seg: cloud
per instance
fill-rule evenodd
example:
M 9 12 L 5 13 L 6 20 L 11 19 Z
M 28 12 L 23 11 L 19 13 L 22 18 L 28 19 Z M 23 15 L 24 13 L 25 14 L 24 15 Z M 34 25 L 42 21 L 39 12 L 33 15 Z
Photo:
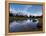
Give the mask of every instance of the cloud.
M 25 8 L 22 9 L 22 7 L 20 11 L 20 9 L 16 9 L 15 11 L 15 8 L 10 8 L 10 13 L 21 15 L 27 15 L 29 18 L 30 15 L 35 16 L 41 16 L 43 14 L 41 13 L 32 13 L 27 11 L 28 9 L 32 7 L 32 5 L 25 5 Z M 41 11 L 36 11 L 39 12 L 43 12 Z
M 10 8 L 10 13 L 13 13 L 14 14 L 18 12 L 13 8 L 14 9 Z

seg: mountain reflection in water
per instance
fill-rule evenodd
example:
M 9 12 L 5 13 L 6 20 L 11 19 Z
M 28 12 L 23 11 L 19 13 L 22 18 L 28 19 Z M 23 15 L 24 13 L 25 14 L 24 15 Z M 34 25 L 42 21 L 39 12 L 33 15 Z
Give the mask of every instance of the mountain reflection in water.
M 39 23 L 38 19 L 34 20 L 26 19 L 28 20 L 24 20 L 20 21 L 22 20 L 17 20 L 16 22 L 16 20 L 10 23 L 10 31 L 13 32 L 20 32 L 29 31 L 38 30 L 37 25 L 38 23 L 39 25 Z

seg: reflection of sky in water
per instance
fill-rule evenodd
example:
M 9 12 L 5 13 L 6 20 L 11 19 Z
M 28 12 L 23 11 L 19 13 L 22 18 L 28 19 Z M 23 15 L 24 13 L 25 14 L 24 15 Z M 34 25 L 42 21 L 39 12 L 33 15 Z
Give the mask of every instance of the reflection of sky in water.
M 30 29 L 28 30 L 32 29 L 30 30 L 34 29 L 37 30 L 37 24 L 40 22 L 38 20 L 34 22 L 32 20 L 26 19 L 28 20 L 19 21 L 15 21 L 10 23 L 10 31 L 14 32 L 17 31 L 15 32 L 21 31 L 25 31 L 23 30 Z

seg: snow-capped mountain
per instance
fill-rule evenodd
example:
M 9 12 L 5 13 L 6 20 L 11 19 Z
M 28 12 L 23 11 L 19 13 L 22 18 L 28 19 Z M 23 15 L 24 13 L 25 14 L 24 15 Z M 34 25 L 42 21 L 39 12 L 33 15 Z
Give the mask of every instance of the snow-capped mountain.
M 39 14 L 35 13 L 28 12 L 25 10 L 19 10 L 17 11 L 13 9 L 10 9 L 10 13 L 11 13 L 16 16 L 17 15 L 21 16 L 20 15 L 26 16 L 25 15 L 29 17 L 32 16 L 42 16 L 42 13 Z

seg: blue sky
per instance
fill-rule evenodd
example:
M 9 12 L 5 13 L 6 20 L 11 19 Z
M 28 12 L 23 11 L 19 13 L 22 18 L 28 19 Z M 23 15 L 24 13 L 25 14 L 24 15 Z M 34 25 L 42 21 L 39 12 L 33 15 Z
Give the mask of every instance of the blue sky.
M 18 12 L 16 13 L 20 12 L 25 14 L 30 15 L 30 14 L 36 16 L 41 16 L 42 14 L 42 5 L 37 5 L 27 4 L 29 5 L 19 4 L 11 3 L 10 6 L 10 11 L 13 13 Z

